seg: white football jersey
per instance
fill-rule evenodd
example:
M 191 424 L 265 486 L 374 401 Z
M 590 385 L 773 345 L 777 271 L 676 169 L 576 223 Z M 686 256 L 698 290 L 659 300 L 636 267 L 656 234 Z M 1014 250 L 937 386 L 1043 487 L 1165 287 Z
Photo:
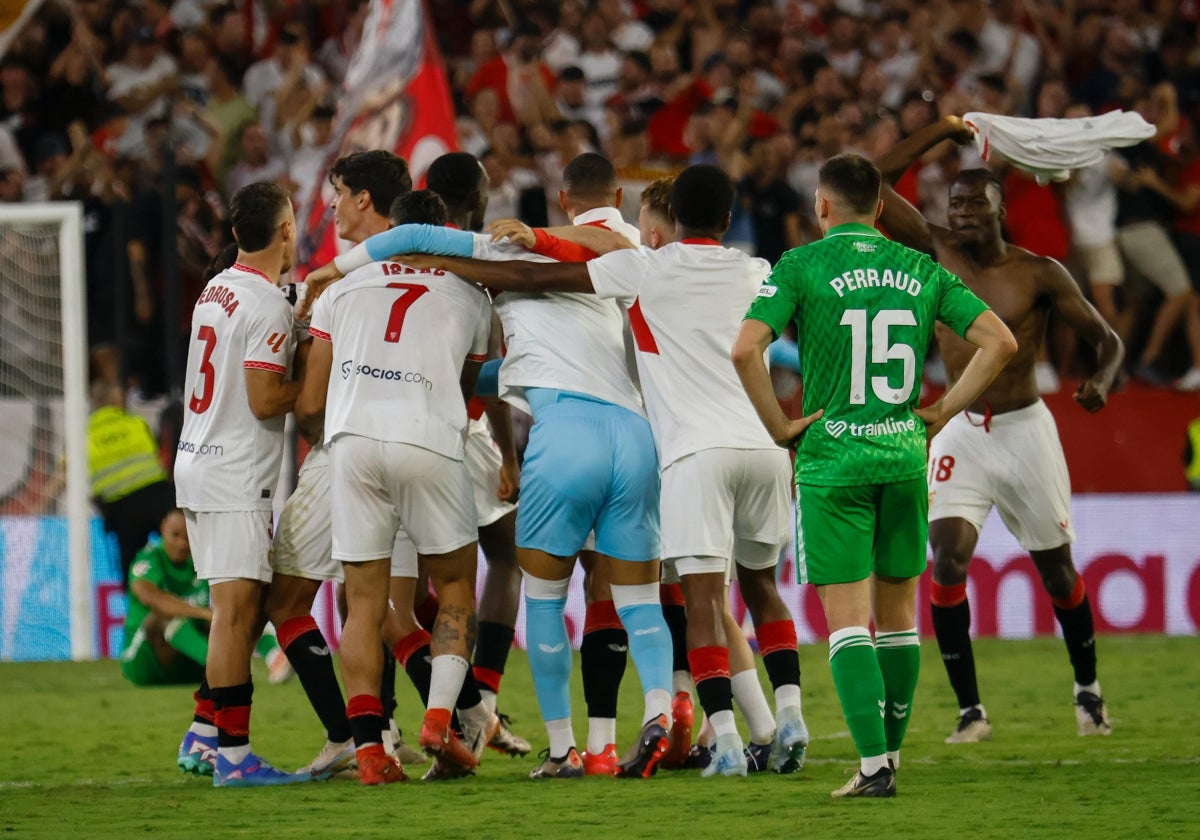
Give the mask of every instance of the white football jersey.
M 693 452 L 711 448 L 770 449 L 775 448 L 746 394 L 729 356 L 746 312 L 771 268 L 769 263 L 708 240 L 683 241 L 658 249 L 620 250 L 589 261 L 588 268 L 597 296 L 617 301 L 628 309 L 637 352 L 636 359 L 650 421 L 663 467 Z
M 328 443 L 345 433 L 382 441 L 412 444 L 462 461 L 467 415 L 460 382 L 464 360 L 485 361 L 491 322 L 491 304 L 484 289 L 440 270 L 418 270 L 390 261 L 361 267 L 330 288 L 314 305 L 310 330 L 314 338 L 333 342 L 333 357 L 325 416 L 325 439 Z
M 287 375 L 294 347 L 292 308 L 278 288 L 266 275 L 237 263 L 208 282 L 194 307 L 185 381 L 185 413 L 174 470 L 178 506 L 200 512 L 272 510 L 284 451 L 284 416 L 259 421 L 250 410 L 244 370 L 263 370 Z
M 499 374 L 499 395 L 505 401 L 527 412 L 526 388 L 557 389 L 582 393 L 645 415 L 641 395 L 630 375 L 623 329 L 625 320 L 617 304 L 590 294 L 558 293 L 532 294 L 505 292 L 496 297 L 495 306 L 503 328 L 506 352 Z M 475 236 L 474 256 L 478 259 L 547 262 L 552 260 L 508 243 L 492 243 L 487 235 Z M 638 229 L 623 221 L 617 208 L 599 208 L 575 216 L 575 225 L 598 224 L 621 233 L 635 243 L 640 242 Z

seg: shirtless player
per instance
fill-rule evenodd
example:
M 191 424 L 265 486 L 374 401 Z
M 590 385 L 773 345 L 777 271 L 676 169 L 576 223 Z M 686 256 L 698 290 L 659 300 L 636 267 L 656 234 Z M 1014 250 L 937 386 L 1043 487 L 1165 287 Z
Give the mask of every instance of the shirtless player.
M 1073 398 L 1089 413 L 1103 409 L 1125 352 L 1118 337 L 1084 297 L 1075 281 L 1060 263 L 1013 246 L 1003 239 L 1004 199 L 1001 184 L 985 169 L 963 170 L 950 186 L 948 229 L 932 225 L 892 190 L 885 187 L 882 225 L 898 242 L 927 252 L 959 277 L 1005 321 L 1018 341 L 1020 349 L 975 405 L 949 422 L 931 444 L 929 463 L 929 534 L 934 556 L 932 596 L 933 623 L 945 665 L 962 714 L 948 744 L 990 740 L 991 727 L 979 698 L 969 631 L 970 615 L 966 594 L 967 571 L 981 528 L 994 504 L 1007 528 L 1031 556 L 1054 607 L 1074 671 L 1074 696 L 1079 735 L 1112 733 L 1097 678 L 1093 617 L 1083 583 L 1071 561 L 1070 482 L 1053 417 L 1039 397 L 1033 370 L 1052 313 L 1070 325 L 1097 354 L 1096 372 L 1082 383 Z M 910 136 L 876 161 L 886 181 L 892 183 L 923 153 L 945 139 L 966 143 L 972 136 L 960 118 L 950 116 Z M 935 333 L 951 386 L 960 375 L 975 349 L 939 323 Z

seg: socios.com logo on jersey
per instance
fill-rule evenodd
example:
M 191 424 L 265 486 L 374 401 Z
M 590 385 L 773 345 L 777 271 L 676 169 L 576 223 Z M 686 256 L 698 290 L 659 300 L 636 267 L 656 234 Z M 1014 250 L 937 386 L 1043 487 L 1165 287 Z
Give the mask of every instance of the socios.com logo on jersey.
M 418 372 L 376 367 L 368 363 L 355 364 L 353 360 L 347 360 L 341 364 L 342 377 L 347 380 L 351 375 L 363 376 L 382 381 L 408 384 L 423 385 L 427 391 L 432 391 L 434 386 L 422 373 Z

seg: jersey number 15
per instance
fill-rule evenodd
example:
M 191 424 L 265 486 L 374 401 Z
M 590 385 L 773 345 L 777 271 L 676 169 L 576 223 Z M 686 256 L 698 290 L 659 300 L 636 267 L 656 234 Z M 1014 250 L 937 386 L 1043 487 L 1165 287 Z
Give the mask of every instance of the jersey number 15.
M 916 315 L 910 310 L 880 310 L 871 321 L 871 363 L 881 366 L 893 361 L 901 361 L 903 369 L 901 386 L 897 388 L 892 386 L 888 375 L 871 376 L 871 388 L 876 398 L 886 403 L 896 405 L 904 404 L 910 399 L 915 382 L 916 362 L 914 349 L 905 343 L 890 343 L 890 329 L 894 326 L 916 326 Z M 868 311 L 864 309 L 851 309 L 844 312 L 839 325 L 850 327 L 852 347 L 850 392 L 849 401 L 851 405 L 862 405 L 866 403 L 868 328 Z

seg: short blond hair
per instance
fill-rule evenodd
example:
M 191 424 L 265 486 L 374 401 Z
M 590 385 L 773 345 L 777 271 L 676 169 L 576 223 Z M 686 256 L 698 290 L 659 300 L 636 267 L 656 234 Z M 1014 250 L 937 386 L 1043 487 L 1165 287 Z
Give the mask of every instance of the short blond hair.
M 640 201 L 641 205 L 660 215 L 665 220 L 671 220 L 670 205 L 675 178 L 671 176 L 657 179 L 651 183 L 642 191 Z

